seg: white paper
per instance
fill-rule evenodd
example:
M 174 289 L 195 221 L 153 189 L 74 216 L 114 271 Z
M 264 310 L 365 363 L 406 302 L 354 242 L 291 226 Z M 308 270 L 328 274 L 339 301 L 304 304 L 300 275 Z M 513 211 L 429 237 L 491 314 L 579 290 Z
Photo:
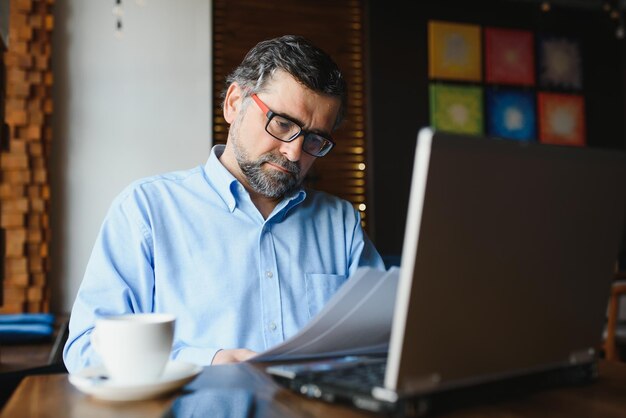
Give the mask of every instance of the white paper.
M 319 313 L 296 335 L 284 342 L 254 357 L 250 361 L 268 362 L 332 356 L 383 353 L 387 351 L 393 315 L 399 271 L 395 266 L 386 272 L 366 267 L 362 267 L 343 285 Z

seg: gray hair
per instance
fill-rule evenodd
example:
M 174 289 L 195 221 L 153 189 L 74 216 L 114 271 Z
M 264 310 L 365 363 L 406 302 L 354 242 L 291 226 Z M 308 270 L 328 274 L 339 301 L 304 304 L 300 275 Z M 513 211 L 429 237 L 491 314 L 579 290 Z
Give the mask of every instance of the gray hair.
M 306 39 L 300 36 L 290 35 L 280 37 L 260 42 L 248 52 L 239 66 L 226 77 L 226 87 L 222 93 L 223 99 L 228 88 L 233 82 L 237 82 L 245 91 L 245 97 L 262 90 L 278 69 L 285 71 L 306 87 L 318 93 L 339 98 L 341 103 L 334 128 L 338 127 L 345 117 L 347 104 L 347 88 L 346 83 L 336 63 L 323 51 L 312 44 Z

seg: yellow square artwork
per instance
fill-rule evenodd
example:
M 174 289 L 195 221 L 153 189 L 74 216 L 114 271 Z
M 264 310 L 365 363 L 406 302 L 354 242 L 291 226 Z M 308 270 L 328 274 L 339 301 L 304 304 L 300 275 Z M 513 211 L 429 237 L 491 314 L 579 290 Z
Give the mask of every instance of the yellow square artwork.
M 436 21 L 429 21 L 428 27 L 429 47 L 429 78 L 434 79 L 441 79 L 471 81 L 482 81 L 481 55 L 481 26 L 475 25 Z

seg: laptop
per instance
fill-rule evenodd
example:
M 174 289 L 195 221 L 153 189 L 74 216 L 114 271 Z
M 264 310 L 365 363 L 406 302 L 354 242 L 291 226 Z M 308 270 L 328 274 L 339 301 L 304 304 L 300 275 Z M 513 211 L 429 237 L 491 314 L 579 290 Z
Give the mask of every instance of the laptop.
M 305 395 L 333 402 L 346 402 L 363 409 L 417 416 L 478 400 L 550 386 L 592 381 L 597 373 L 597 359 L 609 293 L 625 216 L 626 184 L 626 153 L 615 151 L 570 147 L 448 134 L 424 128 L 418 134 L 396 300 L 388 354 L 382 358 L 347 357 L 306 363 L 272 365 L 266 370 L 285 386 Z

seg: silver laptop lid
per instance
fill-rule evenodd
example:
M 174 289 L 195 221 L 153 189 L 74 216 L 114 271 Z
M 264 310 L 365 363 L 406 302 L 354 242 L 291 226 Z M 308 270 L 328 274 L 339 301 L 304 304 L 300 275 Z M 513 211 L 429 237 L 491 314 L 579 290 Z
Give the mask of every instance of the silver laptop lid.
M 419 131 L 403 248 L 401 271 L 384 388 L 409 394 L 475 383 L 593 360 L 593 349 L 600 341 L 610 284 L 622 230 L 626 189 L 626 157 L 623 153 L 458 136 L 433 132 L 427 128 Z

